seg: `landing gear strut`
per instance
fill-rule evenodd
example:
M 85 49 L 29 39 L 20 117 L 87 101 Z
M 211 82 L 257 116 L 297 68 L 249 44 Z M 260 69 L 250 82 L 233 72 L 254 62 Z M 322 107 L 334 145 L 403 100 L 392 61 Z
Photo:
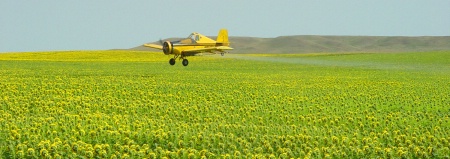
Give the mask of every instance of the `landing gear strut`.
M 179 57 L 179 59 L 182 59 L 182 64 L 183 66 L 187 66 L 189 64 L 188 60 L 185 57 L 184 55 L 181 55 L 181 57 L 179 57 L 180 55 L 175 55 L 174 58 L 172 58 L 169 60 L 169 63 L 170 65 L 174 65 L 176 63 L 176 60 Z

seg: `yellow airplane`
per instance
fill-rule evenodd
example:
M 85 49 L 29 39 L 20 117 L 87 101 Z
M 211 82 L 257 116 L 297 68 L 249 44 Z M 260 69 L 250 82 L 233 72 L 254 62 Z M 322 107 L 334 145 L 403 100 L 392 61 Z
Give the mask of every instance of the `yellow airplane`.
M 163 50 L 164 54 L 167 55 L 174 54 L 174 57 L 169 60 L 169 65 L 174 65 L 177 58 L 183 61 L 182 62 L 183 66 L 187 66 L 189 62 L 186 58 L 188 56 L 193 56 L 200 53 L 206 52 L 211 53 L 215 53 L 219 52 L 223 56 L 226 50 L 231 50 L 234 48 L 229 47 L 230 42 L 228 40 L 228 31 L 225 29 L 221 29 L 218 35 L 216 40 L 213 40 L 201 34 L 195 32 L 191 34 L 186 38 L 181 40 L 175 41 L 165 41 L 163 44 L 161 40 L 160 42 L 163 45 L 152 44 L 144 44 L 144 46 L 153 48 Z

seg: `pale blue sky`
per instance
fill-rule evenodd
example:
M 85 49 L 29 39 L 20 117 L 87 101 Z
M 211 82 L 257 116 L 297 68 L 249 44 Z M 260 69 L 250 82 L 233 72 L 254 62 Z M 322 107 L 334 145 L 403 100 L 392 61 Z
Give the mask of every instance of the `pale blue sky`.
M 117 0 L 0 0 L 0 52 L 63 50 L 95 50 L 121 48 L 131 48 L 147 42 L 155 41 L 161 38 L 176 37 L 186 37 L 192 32 L 198 32 L 208 35 L 216 35 L 220 28 L 228 28 L 230 36 L 274 37 L 289 35 L 359 35 L 382 36 L 450 36 L 450 0 L 227 0 L 172 0 L 166 1 L 136 0 L 125 1 Z

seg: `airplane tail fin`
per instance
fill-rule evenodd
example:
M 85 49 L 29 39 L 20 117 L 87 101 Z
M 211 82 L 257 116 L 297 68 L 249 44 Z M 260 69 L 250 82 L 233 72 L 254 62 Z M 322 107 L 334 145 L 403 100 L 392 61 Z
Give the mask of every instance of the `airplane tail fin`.
M 217 35 L 217 40 L 216 40 L 218 45 L 225 46 L 229 46 L 230 42 L 229 44 L 228 35 L 228 31 L 225 29 L 221 29 L 219 32 L 218 37 Z

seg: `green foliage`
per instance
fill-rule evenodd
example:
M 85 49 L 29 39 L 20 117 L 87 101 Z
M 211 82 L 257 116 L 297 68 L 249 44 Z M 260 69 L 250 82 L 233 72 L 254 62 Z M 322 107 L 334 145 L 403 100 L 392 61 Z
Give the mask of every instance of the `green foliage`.
M 449 52 L 388 54 L 300 55 L 236 55 L 232 58 L 212 57 L 190 57 L 191 65 L 184 67 L 178 62 L 174 67 L 168 64 L 168 57 L 161 54 L 142 52 L 112 51 L 91 51 L 78 54 L 71 53 L 67 60 L 62 52 L 46 53 L 45 59 L 38 53 L 0 54 L 0 152 L 1 158 L 244 158 L 377 158 L 413 158 L 448 157 L 450 141 L 450 95 L 450 69 L 447 63 Z M 97 54 L 108 59 L 94 60 Z

